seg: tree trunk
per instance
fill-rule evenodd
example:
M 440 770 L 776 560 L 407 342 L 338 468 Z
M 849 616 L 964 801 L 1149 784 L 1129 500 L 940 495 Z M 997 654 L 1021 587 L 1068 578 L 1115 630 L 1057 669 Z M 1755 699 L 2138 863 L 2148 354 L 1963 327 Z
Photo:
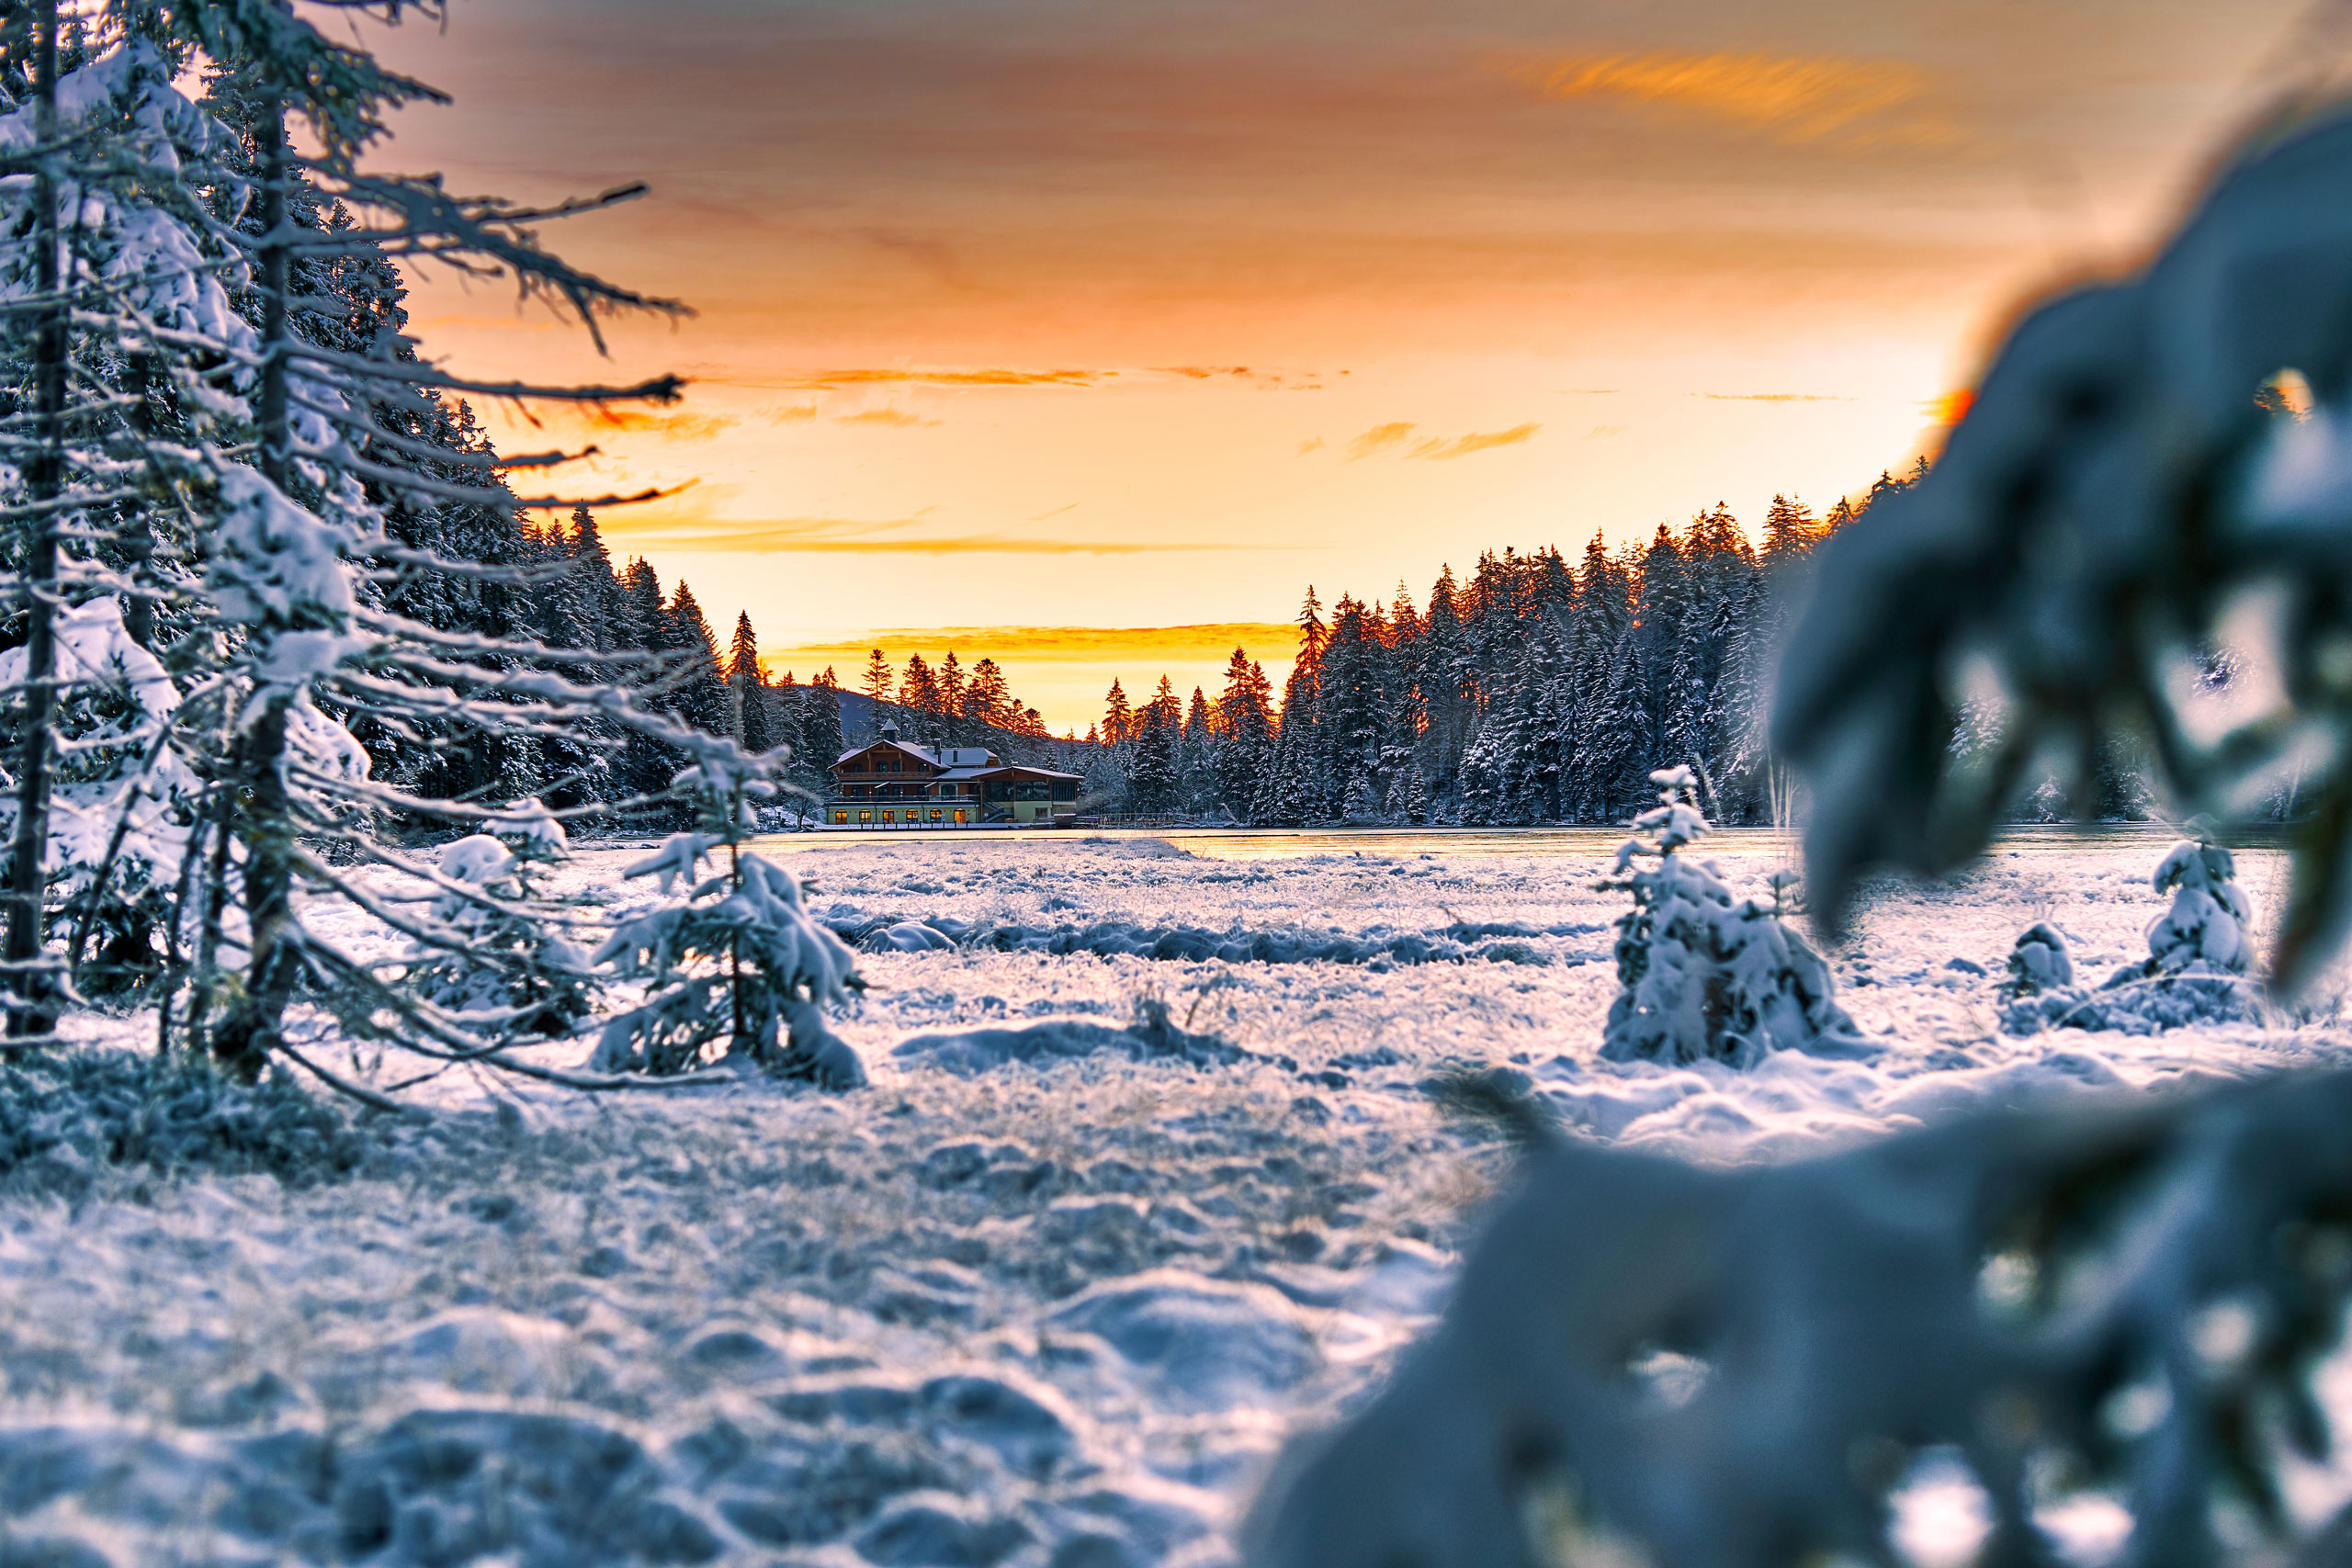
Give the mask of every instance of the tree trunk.
M 37 287 L 45 302 L 38 329 L 34 370 L 39 447 L 27 475 L 28 495 L 36 510 L 26 563 L 28 626 L 17 815 L 10 859 L 5 955 L 15 1004 L 9 1010 L 7 1032 L 19 1037 L 50 1033 L 57 1002 L 52 976 L 41 966 L 54 665 L 54 603 L 58 516 L 41 503 L 54 502 L 63 491 L 62 427 L 68 321 L 62 306 L 57 184 L 48 166 L 51 152 L 35 179 Z M 38 135 L 44 145 L 55 141 L 58 16 L 55 0 L 41 0 L 36 16 L 35 72 Z
M 282 1019 L 297 974 L 300 953 L 290 933 L 293 822 L 283 767 L 290 693 L 277 692 L 266 697 L 237 748 L 243 792 L 242 837 L 247 847 L 243 881 L 251 944 L 244 990 L 213 1038 L 213 1055 L 229 1070 L 246 1078 L 256 1077 L 279 1040 Z M 288 385 L 288 168 L 283 97 L 272 90 L 261 121 L 264 234 L 260 247 L 264 350 L 259 413 L 261 473 L 275 486 L 286 491 L 292 472 Z M 255 652 L 265 651 L 274 633 L 255 627 Z

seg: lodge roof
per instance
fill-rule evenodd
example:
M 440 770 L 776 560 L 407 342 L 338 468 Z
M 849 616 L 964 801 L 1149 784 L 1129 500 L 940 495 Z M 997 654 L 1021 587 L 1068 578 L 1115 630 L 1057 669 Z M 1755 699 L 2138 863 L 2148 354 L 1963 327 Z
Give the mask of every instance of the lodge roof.
M 1083 782 L 1082 774 L 1028 765 L 1001 763 L 994 754 L 978 747 L 933 750 L 888 739 L 850 749 L 840 756 L 831 770 L 838 773 L 854 759 L 885 746 L 910 756 L 935 771 L 931 782 L 1005 779 Z

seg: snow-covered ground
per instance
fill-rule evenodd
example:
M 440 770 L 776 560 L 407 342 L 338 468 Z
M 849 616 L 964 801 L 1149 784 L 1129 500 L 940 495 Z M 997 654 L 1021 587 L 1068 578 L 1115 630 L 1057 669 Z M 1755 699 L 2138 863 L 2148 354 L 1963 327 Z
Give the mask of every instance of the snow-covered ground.
M 872 989 L 840 1031 L 867 1060 L 874 1087 L 840 1098 L 756 1086 L 594 1098 L 456 1073 L 406 1090 L 432 1111 L 420 1125 L 373 1127 L 351 1177 L 289 1187 L 268 1176 L 159 1178 L 59 1151 L 16 1169 L 0 1213 L 0 1562 L 814 1562 L 1068 1568 L 1229 1561 L 1235 1516 L 1279 1441 L 1358 1396 L 1441 1304 L 1453 1257 L 1510 1157 L 1493 1129 L 1448 1118 L 1430 1091 L 1448 1068 L 1505 1069 L 1585 1134 L 1722 1161 L 1791 1157 L 1981 1105 L 2249 1073 L 2338 1051 L 2333 1010 L 2144 1038 L 2067 1031 L 2020 1041 L 1998 1033 L 1992 990 L 2015 932 L 2037 919 L 2062 928 L 2086 978 L 2142 956 L 2162 834 L 2022 835 L 1948 886 L 1882 890 L 1834 958 L 1843 1003 L 1883 1053 L 1867 1064 L 1781 1055 L 1748 1075 L 1599 1063 L 1619 893 L 1600 888 L 1617 834 L 796 836 L 764 845 L 812 883 L 811 908 L 860 943 Z M 565 884 L 621 914 L 652 895 L 618 878 L 635 843 L 582 849 Z M 1758 893 L 1789 848 L 1770 835 L 1724 835 L 1708 848 L 1736 886 Z M 2259 916 L 2276 914 L 2283 866 L 2249 852 L 2240 873 Z M 388 1085 L 414 1072 L 391 1056 L 356 1064 Z M 81 1020 L 87 1037 L 131 1038 L 141 1024 Z

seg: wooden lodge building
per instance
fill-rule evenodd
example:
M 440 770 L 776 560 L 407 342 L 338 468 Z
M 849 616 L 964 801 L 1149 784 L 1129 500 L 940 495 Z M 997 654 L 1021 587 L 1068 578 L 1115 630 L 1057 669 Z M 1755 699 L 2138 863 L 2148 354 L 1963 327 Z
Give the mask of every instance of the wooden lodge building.
M 989 824 L 1051 822 L 1074 818 L 1081 775 L 1002 762 L 995 753 L 974 748 L 926 748 L 899 740 L 896 726 L 885 724 L 879 740 L 844 752 L 831 768 L 834 788 L 823 809 L 828 826 L 865 828 L 969 827 Z

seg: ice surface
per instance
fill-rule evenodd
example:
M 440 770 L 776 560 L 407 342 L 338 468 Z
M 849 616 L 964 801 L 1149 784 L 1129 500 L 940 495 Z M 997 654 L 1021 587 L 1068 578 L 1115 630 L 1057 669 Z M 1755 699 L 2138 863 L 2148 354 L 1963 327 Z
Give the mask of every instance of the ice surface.
M 872 1087 L 840 1098 L 753 1084 L 663 1096 L 584 1098 L 455 1070 L 404 1093 L 433 1110 L 424 1123 L 313 1127 L 274 1100 L 252 1113 L 188 1096 L 180 1131 L 117 1090 L 0 1100 L 0 1519 L 13 1551 L 49 1541 L 53 1562 L 968 1562 L 1035 1568 L 1229 1562 L 1232 1523 L 1285 1434 L 1358 1398 L 1442 1304 L 1457 1252 L 1511 1156 L 1492 1130 L 1450 1118 L 1428 1087 L 1447 1071 L 1507 1068 L 1578 1134 L 1710 1161 L 1762 1161 L 1847 1145 L 1963 1111 L 2253 1073 L 2339 1050 L 2334 1028 L 2278 1017 L 2135 1037 L 2063 1029 L 2019 1040 L 1999 1031 L 1997 984 L 2018 931 L 2046 919 L 2094 974 L 2137 960 L 2164 906 L 2147 880 L 2168 839 L 2017 847 L 1946 886 L 1882 891 L 1832 963 L 1841 1002 L 1882 1051 L 1865 1063 L 1778 1052 L 1749 1072 L 1600 1060 L 1613 971 L 1600 958 L 1624 896 L 1598 888 L 1608 853 L 1522 855 L 1386 835 L 1386 852 L 1231 859 L 1171 843 L 1041 835 L 1011 842 L 807 836 L 761 847 L 814 883 L 809 907 L 831 922 L 915 919 L 948 944 L 869 944 L 858 963 L 874 986 L 835 1027 L 870 1065 Z M 1452 962 L 1244 959 L 994 947 L 952 935 L 995 929 L 1306 933 L 1365 943 L 1480 930 Z M 625 919 L 660 896 L 620 874 L 653 846 L 582 843 L 549 883 Z M 1786 863 L 1778 840 L 1725 832 L 1710 852 L 1744 894 Z M 2258 944 L 2282 874 L 2275 856 L 2239 856 Z M 79 1017 L 78 1039 L 143 1042 L 150 1021 Z M 319 910 L 339 941 L 392 948 L 349 909 Z M 347 1069 L 384 1085 L 415 1064 L 355 1052 Z M 1155 1028 L 1226 1051 L 1138 1051 Z M 1543 963 L 1471 949 L 1516 942 Z M 583 1043 L 531 1048 L 575 1063 Z

